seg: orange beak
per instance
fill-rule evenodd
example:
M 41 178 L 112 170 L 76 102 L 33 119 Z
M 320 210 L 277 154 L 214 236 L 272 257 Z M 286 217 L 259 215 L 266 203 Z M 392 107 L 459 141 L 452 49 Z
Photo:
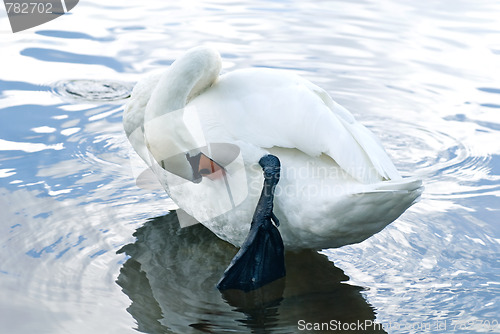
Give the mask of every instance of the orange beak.
M 219 179 L 223 177 L 225 172 L 223 168 L 218 164 L 214 161 L 203 154 L 202 153 L 199 162 L 198 170 L 200 174 L 201 175 L 210 179 L 213 180 Z

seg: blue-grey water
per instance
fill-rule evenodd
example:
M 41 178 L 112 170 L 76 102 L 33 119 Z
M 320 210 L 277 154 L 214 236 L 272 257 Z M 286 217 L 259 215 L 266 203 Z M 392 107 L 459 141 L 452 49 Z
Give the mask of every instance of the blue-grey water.
M 320 1 L 108 1 L 82 0 L 69 14 L 25 32 L 12 34 L 5 11 L 0 9 L 0 333 L 8 333 L 254 333 L 319 333 L 313 325 L 326 323 L 328 332 L 428 333 L 500 333 L 500 2 L 492 0 L 464 1 L 398 1 L 394 0 Z M 404 176 L 420 175 L 426 188 L 421 201 L 383 231 L 360 244 L 315 253 L 309 252 L 287 256 L 288 274 L 282 300 L 276 303 L 219 294 L 214 285 L 236 250 L 200 226 L 180 230 L 166 194 L 158 188 L 140 189 L 134 182 L 142 167 L 127 141 L 121 126 L 122 110 L 130 89 L 143 73 L 165 67 L 188 48 L 209 42 L 221 51 L 224 61 L 223 72 L 249 67 L 273 67 L 296 73 L 323 87 L 377 135 Z M 283 287 L 273 287 L 264 295 L 269 300 Z M 378 323 L 367 330 L 355 324 Z

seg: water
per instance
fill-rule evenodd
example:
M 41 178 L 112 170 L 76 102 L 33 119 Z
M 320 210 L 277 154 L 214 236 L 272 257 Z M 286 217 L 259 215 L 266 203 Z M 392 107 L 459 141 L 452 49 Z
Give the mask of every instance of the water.
M 0 329 L 2 333 L 173 333 L 222 332 L 288 333 L 307 332 L 305 324 L 373 322 L 380 324 L 373 332 L 402 333 L 424 332 L 499 333 L 500 176 L 500 3 L 493 1 L 400 2 L 396 1 L 310 1 L 199 2 L 124 1 L 102 4 L 91 0 L 81 2 L 68 15 L 23 33 L 12 34 L 4 11 L 0 11 L 1 52 L 0 79 L 0 255 Z M 187 49 L 208 42 L 221 50 L 225 71 L 254 66 L 281 68 L 301 75 L 324 88 L 378 136 L 404 176 L 419 175 L 427 186 L 421 201 L 379 234 L 360 244 L 316 253 L 288 256 L 286 285 L 281 302 L 273 303 L 272 293 L 279 293 L 284 286 L 273 286 L 267 294 L 242 300 L 237 296 L 222 295 L 213 287 L 236 250 L 200 227 L 179 230 L 166 195 L 161 190 L 136 188 L 134 177 L 139 171 L 121 127 L 122 106 L 133 85 L 143 73 L 166 66 Z

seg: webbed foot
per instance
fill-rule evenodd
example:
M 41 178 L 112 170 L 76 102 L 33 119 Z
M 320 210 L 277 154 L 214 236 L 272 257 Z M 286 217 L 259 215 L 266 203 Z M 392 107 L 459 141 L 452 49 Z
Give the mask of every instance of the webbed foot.
M 234 289 L 246 291 L 254 290 L 285 276 L 284 251 L 283 241 L 278 229 L 279 221 L 273 212 L 274 189 L 279 180 L 280 163 L 278 158 L 272 155 L 268 155 L 260 159 L 259 163 L 262 167 L 264 172 L 264 186 L 251 223 L 251 227 L 248 236 L 238 252 L 233 259 L 217 285 L 218 290 Z

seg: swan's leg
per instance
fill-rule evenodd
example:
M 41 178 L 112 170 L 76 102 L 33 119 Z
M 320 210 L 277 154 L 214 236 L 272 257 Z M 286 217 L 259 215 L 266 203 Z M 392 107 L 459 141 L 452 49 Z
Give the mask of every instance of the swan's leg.
M 284 253 L 284 247 L 282 239 L 277 227 L 279 223 L 273 212 L 273 207 L 274 189 L 279 180 L 280 163 L 278 158 L 268 154 L 259 161 L 264 171 L 264 186 L 251 223 L 251 227 L 248 235 L 240 250 L 234 257 L 217 286 L 219 290 L 234 289 L 246 291 L 254 290 L 285 276 Z M 275 222 L 276 226 L 271 222 Z

